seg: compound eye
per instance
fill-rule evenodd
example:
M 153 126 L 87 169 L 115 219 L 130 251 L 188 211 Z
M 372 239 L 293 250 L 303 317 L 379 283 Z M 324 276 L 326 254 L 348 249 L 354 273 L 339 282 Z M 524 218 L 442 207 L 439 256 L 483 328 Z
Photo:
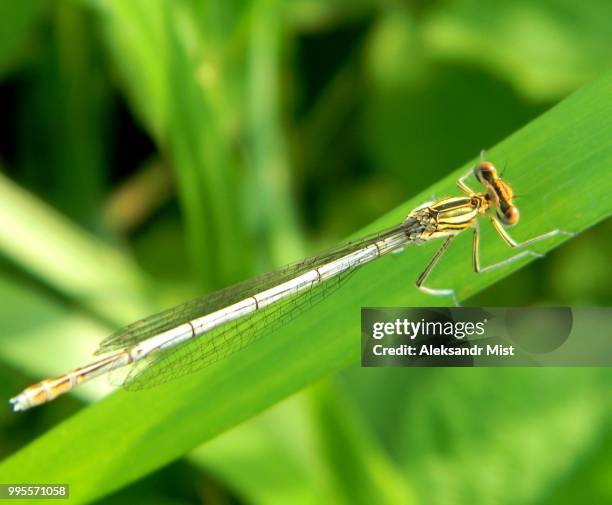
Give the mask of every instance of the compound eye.
M 511 205 L 504 212 L 498 211 L 498 216 L 503 223 L 507 225 L 514 225 L 519 222 L 520 214 L 519 209 L 515 206 Z
M 479 163 L 474 169 L 474 174 L 480 183 L 487 181 L 491 185 L 497 177 L 497 171 L 494 165 L 490 162 L 484 161 Z

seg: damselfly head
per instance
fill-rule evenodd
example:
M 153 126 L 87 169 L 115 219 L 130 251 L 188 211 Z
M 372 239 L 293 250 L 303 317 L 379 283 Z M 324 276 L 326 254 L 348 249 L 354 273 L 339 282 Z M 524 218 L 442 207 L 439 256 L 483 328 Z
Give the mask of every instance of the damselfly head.
M 487 189 L 487 193 L 494 206 L 498 219 L 505 225 L 509 226 L 518 223 L 520 216 L 520 212 L 513 202 L 514 194 L 511 186 L 507 183 L 499 176 L 496 168 L 491 162 L 481 161 L 474 169 L 474 174 L 478 181 Z
M 492 185 L 497 180 L 499 180 L 496 167 L 490 162 L 486 161 L 482 161 L 474 167 L 474 174 L 478 181 L 483 184 L 488 185 Z

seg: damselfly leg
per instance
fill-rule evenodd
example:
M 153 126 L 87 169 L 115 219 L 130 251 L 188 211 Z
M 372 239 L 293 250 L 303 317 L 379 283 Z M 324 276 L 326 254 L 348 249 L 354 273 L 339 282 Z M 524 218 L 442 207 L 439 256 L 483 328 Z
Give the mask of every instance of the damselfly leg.
M 467 196 L 444 199 L 429 205 L 423 211 L 419 208 L 412 212 L 415 216 L 426 211 L 431 221 L 430 230 L 423 238 L 427 240 L 434 238 L 448 237 L 418 278 L 416 284 L 417 288 L 428 294 L 436 296 L 451 296 L 456 306 L 458 302 L 454 289 L 436 289 L 425 286 L 425 281 L 448 248 L 454 237 L 463 231 L 473 228 L 472 264 L 475 272 L 482 273 L 506 266 L 529 256 L 538 258 L 544 255 L 528 249 L 497 263 L 483 267 L 480 263 L 480 250 L 479 217 L 487 217 L 495 230 L 510 248 L 520 248 L 561 235 L 573 236 L 573 234 L 564 230 L 556 229 L 521 242 L 515 241 L 504 227 L 518 224 L 520 212 L 513 202 L 514 194 L 511 187 L 501 177 L 492 163 L 484 161 L 484 150 L 481 154 L 481 162 L 457 180 L 457 187 Z M 484 187 L 486 191 L 476 192 L 467 185 L 466 180 L 473 175 Z
M 437 296 L 448 296 L 452 297 L 453 301 L 456 306 L 459 305 L 454 289 L 439 289 L 429 288 L 423 284 L 440 259 L 447 250 L 456 235 L 450 235 L 429 262 L 424 270 L 417 279 L 416 284 L 417 288 L 430 295 Z
M 462 176 L 456 183 L 456 184 L 460 190 L 461 189 L 466 195 L 471 196 L 475 194 L 477 193 L 471 189 L 465 182 L 466 179 L 472 175 L 473 175 L 474 171 L 473 169 L 470 169 L 467 173 Z
M 480 273 L 484 273 L 499 268 L 501 268 L 527 257 L 541 258 L 545 255 L 528 249 L 520 252 L 508 258 L 493 264 L 482 267 L 480 263 L 479 252 L 479 223 L 474 224 L 473 239 L 473 267 L 475 272 Z M 565 235 L 570 237 L 575 234 L 558 228 L 540 235 L 521 242 L 516 242 L 503 227 L 494 217 L 489 216 L 490 221 L 496 231 L 510 248 L 519 248 L 561 235 Z

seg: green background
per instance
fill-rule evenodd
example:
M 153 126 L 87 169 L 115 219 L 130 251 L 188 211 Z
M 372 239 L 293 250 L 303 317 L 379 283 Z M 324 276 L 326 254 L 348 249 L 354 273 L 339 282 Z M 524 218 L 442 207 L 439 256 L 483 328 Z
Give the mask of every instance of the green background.
M 139 317 L 333 246 L 399 205 L 404 211 L 441 190 L 452 191 L 453 173 L 585 85 L 596 83 L 490 154 L 517 188 L 526 220 L 575 231 L 601 221 L 551 253 L 464 301 L 470 305 L 609 305 L 612 297 L 610 200 L 610 118 L 612 43 L 612 5 L 604 0 L 381 2 L 370 0 L 254 0 L 250 1 L 124 0 L 0 2 L 0 398 L 9 398 L 27 384 L 83 363 L 106 333 Z M 21 416 L 0 408 L 0 483 L 14 479 L 69 483 L 74 503 L 390 503 L 491 504 L 603 502 L 612 500 L 609 372 L 604 369 L 360 370 L 357 363 L 359 327 L 325 348 L 326 339 L 359 320 L 347 310 L 356 304 L 410 304 L 415 275 L 433 249 L 392 257 L 369 271 L 387 282 L 370 288 L 367 276 L 296 324 L 299 347 L 285 344 L 291 333 L 278 332 L 251 353 L 239 353 L 225 365 L 178 384 L 139 394 L 119 393 L 88 408 L 83 407 L 103 393 L 101 384 Z M 440 268 L 454 278 L 471 268 L 466 242 Z M 575 143 L 566 130 L 577 129 Z M 466 290 L 468 296 L 486 285 Z

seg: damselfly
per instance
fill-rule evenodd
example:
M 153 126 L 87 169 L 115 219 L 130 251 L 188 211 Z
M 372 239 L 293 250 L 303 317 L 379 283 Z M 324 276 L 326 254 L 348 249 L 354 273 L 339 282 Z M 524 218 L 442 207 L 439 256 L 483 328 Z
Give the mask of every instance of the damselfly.
M 453 289 L 436 289 L 425 286 L 426 279 L 456 236 L 466 230 L 473 229 L 473 268 L 478 273 L 507 265 L 524 257 L 542 255 L 527 249 L 497 264 L 481 267 L 479 256 L 479 218 L 488 217 L 498 235 L 512 248 L 522 247 L 567 232 L 556 229 L 520 243 L 512 239 L 505 228 L 519 222 L 519 211 L 515 204 L 512 189 L 501 177 L 492 163 L 485 161 L 481 155 L 481 162 L 456 182 L 463 195 L 429 202 L 413 210 L 402 223 L 376 234 L 354 241 L 323 254 L 260 276 L 141 320 L 119 330 L 103 340 L 95 354 L 106 357 L 57 377 L 34 384 L 10 400 L 15 411 L 22 411 L 49 401 L 83 383 L 103 374 L 129 366 L 129 370 L 121 384 L 130 391 L 154 386 L 202 368 L 247 346 L 265 334 L 279 327 L 334 290 L 357 268 L 377 258 L 402 249 L 407 245 L 421 243 L 439 238 L 447 238 L 416 281 L 417 288 L 431 295 L 448 296 L 457 304 Z M 483 191 L 475 192 L 464 182 L 472 174 L 483 187 Z

